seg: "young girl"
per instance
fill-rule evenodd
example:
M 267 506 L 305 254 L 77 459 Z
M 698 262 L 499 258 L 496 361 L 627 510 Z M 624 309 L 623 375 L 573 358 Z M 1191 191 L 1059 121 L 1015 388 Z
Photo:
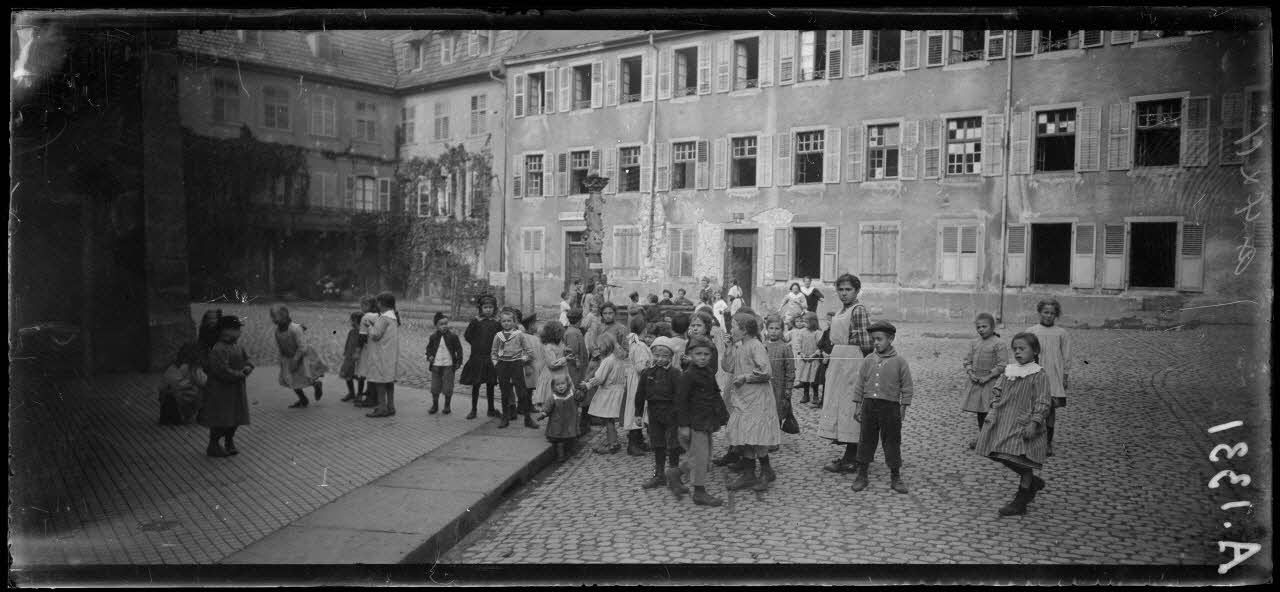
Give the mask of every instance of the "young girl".
M 453 392 L 455 369 L 461 365 L 462 355 L 461 341 L 451 330 L 449 326 L 450 317 L 442 312 L 436 312 L 434 318 L 436 330 L 429 339 L 426 349 L 426 354 L 431 374 L 431 383 L 432 405 L 427 413 L 434 414 L 439 411 L 439 398 L 442 393 L 445 399 L 443 414 L 447 415 L 451 413 L 451 400 Z
M 370 345 L 366 348 L 372 350 L 369 361 L 367 378 L 378 394 L 378 408 L 365 416 L 375 418 L 395 416 L 396 411 L 394 401 L 394 388 L 398 375 L 398 364 L 400 356 L 400 348 L 398 331 L 400 323 L 395 298 L 391 292 L 382 292 L 376 296 L 376 304 L 380 312 L 369 334 Z
M 551 394 L 544 408 L 543 417 L 547 418 L 546 435 L 548 440 L 556 445 L 557 460 L 561 462 L 566 460 L 569 449 L 579 435 L 578 409 L 585 395 L 581 390 L 575 391 L 567 374 L 557 374 L 551 380 L 547 389 Z
M 175 359 L 164 371 L 162 383 L 159 390 L 159 399 L 161 406 L 160 425 L 183 425 L 192 422 L 198 413 L 202 397 L 202 390 L 208 379 L 202 368 L 202 359 L 201 346 L 197 343 L 189 343 L 181 347 Z
M 777 411 L 777 404 L 771 384 L 771 364 L 765 347 L 760 340 L 759 322 L 755 316 L 741 312 L 732 319 L 731 337 L 722 364 L 724 370 L 730 374 L 734 390 L 727 404 L 731 415 L 726 430 L 729 446 L 736 446 L 744 461 L 744 473 L 726 488 L 731 491 L 748 488 L 758 491 L 766 490 L 769 483 L 776 479 L 769 460 L 769 447 L 779 445 L 781 441 L 780 421 Z M 760 466 L 759 476 L 754 472 L 757 459 Z
M 1035 335 L 1040 342 L 1041 350 L 1040 359 L 1049 378 L 1049 385 L 1052 403 L 1046 424 L 1047 432 L 1047 441 L 1046 456 L 1053 457 L 1053 443 L 1056 425 L 1056 408 L 1066 406 L 1066 391 L 1068 387 L 1068 376 L 1072 362 L 1070 342 L 1067 332 L 1061 326 L 1056 326 L 1056 319 L 1062 315 L 1061 304 L 1055 299 L 1050 298 L 1040 301 L 1037 305 L 1040 323 L 1029 328 L 1027 332 Z
M 815 383 L 816 375 L 821 356 L 817 347 L 821 334 L 818 330 L 818 319 L 816 314 L 811 312 L 805 312 L 802 318 L 806 326 L 793 334 L 791 345 L 795 349 L 796 359 L 796 379 L 802 389 L 802 396 L 801 403 L 807 403 L 811 400 L 810 391 L 813 390 L 813 398 L 817 399 L 817 389 Z
M 872 343 L 866 328 L 871 324 L 867 311 L 857 298 L 861 288 L 861 282 L 857 277 L 846 273 L 836 279 L 836 292 L 843 304 L 841 312 L 833 316 L 829 327 L 830 339 L 833 345 L 829 370 L 825 383 L 838 389 L 831 399 L 825 401 L 819 425 L 818 435 L 846 448 L 844 455 L 823 468 L 829 472 L 846 473 L 855 471 L 857 449 L 861 431 L 861 423 L 857 418 L 858 408 L 848 391 L 858 377 L 862 359 L 872 351 Z
M 314 400 L 319 401 L 322 396 L 322 378 L 327 368 L 310 345 L 303 345 L 304 329 L 298 324 L 292 322 L 288 309 L 282 305 L 277 305 L 270 310 L 271 321 L 276 325 L 275 337 L 280 356 L 280 370 L 279 381 L 280 385 L 293 390 L 298 399 L 290 408 L 304 408 L 309 405 L 302 388 L 314 386 Z
M 501 327 L 494 315 L 496 311 L 496 299 L 488 294 L 479 299 L 478 314 L 468 325 L 463 335 L 470 347 L 470 357 L 463 368 L 460 378 L 461 384 L 472 386 L 471 410 L 466 419 L 476 419 L 481 384 L 485 386 L 488 405 L 487 416 L 492 417 L 498 416 L 494 400 L 494 391 L 497 380 L 495 368 L 490 355 L 495 336 L 501 331 Z
M 691 337 L 687 349 L 691 360 L 690 369 L 680 375 L 675 400 L 676 421 L 678 428 L 678 445 L 689 453 L 678 469 L 666 470 L 667 485 L 679 500 L 684 490 L 682 479 L 685 473 L 690 474 L 694 488 L 693 500 L 696 505 L 720 506 L 723 502 L 706 491 L 706 481 L 709 465 L 713 433 L 728 423 L 729 414 L 719 390 L 710 362 L 715 354 L 715 348 L 710 341 L 702 337 Z
M 361 312 L 352 312 L 350 316 L 350 327 L 343 350 L 343 362 L 339 371 L 339 377 L 345 380 L 348 392 L 340 401 L 347 402 L 355 400 L 357 393 L 354 382 L 356 378 L 356 367 L 359 361 L 362 346 L 360 339 L 360 325 L 363 316 Z M 363 386 L 363 379 L 360 384 Z
M 767 340 L 765 346 L 771 365 L 771 383 L 776 403 L 777 411 L 780 422 L 791 412 L 791 396 L 793 382 L 797 371 L 791 347 L 782 340 L 783 320 L 776 315 L 770 315 L 765 322 Z
M 377 396 L 371 389 L 366 389 L 366 382 L 368 370 L 369 359 L 374 349 L 368 345 L 369 334 L 379 315 L 375 297 L 371 295 L 367 295 L 361 298 L 361 309 L 363 313 L 361 317 L 359 334 L 361 347 L 360 356 L 357 361 L 355 372 L 357 383 L 357 399 L 355 405 L 359 407 L 375 407 Z
M 636 426 L 636 417 L 634 406 L 637 391 L 639 387 L 639 375 L 652 361 L 651 349 L 642 337 L 646 332 L 647 324 L 643 316 L 633 316 L 629 323 L 630 332 L 626 340 L 627 354 L 626 358 L 630 363 L 624 367 L 626 382 L 623 405 L 619 412 L 621 424 L 627 432 L 628 445 L 627 454 L 631 456 L 646 456 L 649 451 L 643 437 L 643 430 Z
M 793 319 L 804 314 L 807 310 L 807 300 L 801 292 L 799 283 L 791 283 L 789 291 L 784 297 L 781 306 L 782 317 L 784 322 L 784 327 L 788 327 L 792 325 Z
M 238 342 L 242 323 L 234 316 L 224 316 L 219 319 L 219 340 L 210 350 L 208 364 L 208 379 L 204 404 L 199 414 L 199 423 L 211 430 L 206 454 L 212 457 L 224 457 L 239 454 L 233 442 L 237 426 L 250 424 L 249 409 L 245 381 L 254 368 L 245 350 Z
M 532 353 L 531 360 L 525 364 L 523 370 L 526 390 L 530 401 L 530 413 L 541 408 L 541 399 L 537 393 L 539 377 L 543 370 L 545 363 L 542 346 L 538 337 L 536 312 L 521 320 L 522 332 L 521 337 L 525 340 L 527 349 Z
M 1028 505 L 1045 485 L 1044 480 L 1034 474 L 1034 470 L 1042 468 L 1047 452 L 1047 437 L 1045 428 L 1051 408 L 1051 378 L 1045 369 L 1037 363 L 1041 350 L 1038 338 L 1033 333 L 1023 332 L 1013 337 L 1011 344 L 1015 364 L 1009 365 L 993 390 L 990 412 L 978 437 L 976 449 L 978 454 L 1005 465 L 1019 475 L 1019 487 L 1013 500 L 998 511 L 1003 516 L 1025 514 Z
M 491 348 L 491 360 L 495 368 L 499 386 L 502 396 L 502 408 L 499 428 L 506 428 L 518 413 L 524 413 L 526 427 L 537 428 L 531 416 L 531 405 L 525 383 L 524 366 L 533 360 L 533 353 L 529 348 L 529 344 L 519 326 L 520 313 L 517 309 L 507 307 L 498 315 L 502 331 L 495 336 Z
M 543 364 L 534 393 L 534 404 L 541 407 L 545 412 L 552 396 L 551 386 L 555 379 L 569 376 L 568 365 L 569 352 L 564 341 L 564 337 L 566 330 L 558 321 L 550 321 L 543 326 L 539 336 L 541 357 Z
M 969 384 L 962 406 L 962 411 L 976 413 L 978 428 L 980 432 L 991 404 L 991 393 L 996 385 L 996 380 L 1003 372 L 1009 358 L 1009 349 L 994 331 L 995 325 L 994 318 L 988 313 L 981 313 L 976 317 L 975 326 L 979 337 L 971 343 L 970 349 L 963 362 Z M 970 449 L 975 449 L 976 437 L 969 444 Z
M 621 449 L 618 439 L 616 421 L 619 417 L 626 392 L 627 381 L 626 362 L 627 348 L 618 344 L 612 333 L 605 332 L 598 335 L 595 342 L 601 361 L 593 376 L 579 387 L 585 390 L 599 387 L 592 398 L 588 412 L 591 416 L 604 420 L 606 425 L 606 442 L 593 450 L 598 454 L 615 454 Z
M 562 326 L 568 326 L 568 312 L 572 307 L 569 301 L 570 295 L 567 291 L 561 293 L 561 301 L 559 305 L 560 314 L 559 319 Z

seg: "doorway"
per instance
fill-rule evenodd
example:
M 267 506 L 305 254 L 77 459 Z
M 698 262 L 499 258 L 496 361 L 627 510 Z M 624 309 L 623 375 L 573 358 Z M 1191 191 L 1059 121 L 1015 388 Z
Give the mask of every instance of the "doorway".
M 581 280 L 585 287 L 589 274 L 585 249 L 585 231 L 565 231 L 565 238 L 564 291 L 568 292 L 575 280 Z
M 1070 284 L 1071 246 L 1073 223 L 1048 223 L 1046 224 L 1031 224 L 1030 273 L 1031 284 L 1047 284 L 1066 285 Z
M 1178 225 L 1176 222 L 1140 223 L 1130 223 L 1130 243 L 1128 269 L 1130 269 L 1129 286 L 1143 288 L 1173 288 L 1175 284 Z
M 819 278 L 821 274 L 821 227 L 793 227 L 795 257 L 792 275 L 796 278 Z
M 743 294 L 744 305 L 750 306 L 752 287 L 754 283 L 755 255 L 758 235 L 758 230 L 725 230 L 725 239 L 726 247 L 725 252 L 723 285 L 726 295 L 732 280 L 736 280 Z

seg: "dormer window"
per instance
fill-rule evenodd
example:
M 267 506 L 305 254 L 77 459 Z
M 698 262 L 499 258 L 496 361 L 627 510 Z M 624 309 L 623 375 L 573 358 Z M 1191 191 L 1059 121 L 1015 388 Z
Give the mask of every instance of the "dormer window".
M 409 70 L 414 71 L 419 70 L 422 66 L 423 60 L 422 60 L 425 44 L 421 41 L 409 42 L 408 51 L 408 66 Z
M 254 30 L 237 30 L 236 33 L 238 42 L 253 46 L 262 47 L 263 41 L 262 31 Z
M 325 32 L 317 32 L 307 34 L 307 40 L 313 57 L 325 60 L 329 60 L 333 58 L 333 49 L 332 40 L 329 33 Z

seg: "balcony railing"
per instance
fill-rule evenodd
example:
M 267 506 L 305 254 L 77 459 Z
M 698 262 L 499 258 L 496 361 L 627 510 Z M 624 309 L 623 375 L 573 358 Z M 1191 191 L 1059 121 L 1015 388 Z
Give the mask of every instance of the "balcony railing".
M 739 79 L 735 81 L 735 90 L 743 90 L 755 88 L 758 88 L 759 84 L 758 79 L 751 78 L 753 79 Z
M 697 90 L 696 86 L 688 86 L 686 87 L 676 87 L 673 93 L 676 98 L 687 96 L 693 96 L 697 94 Z
M 588 109 L 592 107 L 592 102 L 589 98 L 587 99 L 577 100 L 573 102 L 573 109 L 577 110 L 580 109 Z
M 874 62 L 869 65 L 869 73 L 872 74 L 891 71 L 896 71 L 900 70 L 900 61 L 894 61 Z
M 975 61 L 984 59 L 984 49 L 975 49 L 977 50 L 963 51 L 951 51 L 950 62 L 953 63 Z
M 1074 49 L 1079 47 L 1079 38 L 1073 36 L 1065 39 L 1057 40 L 1053 40 L 1041 39 L 1039 51 L 1042 53 L 1047 52 L 1058 51 L 1070 49 Z
M 638 92 L 633 94 L 622 94 L 620 97 L 620 102 L 624 104 L 629 103 L 640 102 L 641 96 Z

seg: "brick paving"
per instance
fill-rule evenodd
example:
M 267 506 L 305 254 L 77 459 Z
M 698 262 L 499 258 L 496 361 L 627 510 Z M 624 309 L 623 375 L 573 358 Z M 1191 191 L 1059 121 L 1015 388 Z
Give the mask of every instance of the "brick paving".
M 999 518 L 995 510 L 1013 497 L 1017 478 L 1005 468 L 976 456 L 967 446 L 976 429 L 974 415 L 961 412 L 959 363 L 967 345 L 967 327 L 901 326 L 896 346 L 910 359 L 918 390 L 904 429 L 904 475 L 911 494 L 891 493 L 881 452 L 870 470 L 871 487 L 857 494 L 848 489 L 852 478 L 825 473 L 819 468 L 840 451 L 815 435 L 819 411 L 798 405 L 802 434 L 787 436 L 773 463 L 780 477 L 767 493 L 726 492 L 727 471 L 716 468 L 708 490 L 727 501 L 720 509 L 694 506 L 688 497 L 676 503 L 665 489 L 645 491 L 638 486 L 652 472 L 652 457 L 581 454 L 545 473 L 441 559 L 451 563 L 672 563 L 1217 564 L 1229 557 L 1218 553 L 1216 540 L 1263 541 L 1265 551 L 1251 560 L 1257 565 L 1269 548 L 1269 509 L 1244 521 L 1265 525 L 1267 532 L 1248 535 L 1222 527 L 1228 515 L 1215 506 L 1236 499 L 1252 500 L 1256 508 L 1269 508 L 1270 452 L 1269 401 L 1261 395 L 1271 378 L 1250 353 L 1269 347 L 1267 335 L 1250 327 L 1206 327 L 1164 332 L 1113 330 L 1070 331 L 1078 356 L 1068 407 L 1060 410 L 1055 455 L 1042 473 L 1048 483 L 1024 517 Z M 1250 442 L 1250 455 L 1234 464 L 1208 462 L 1208 453 L 1215 442 Z M 1223 467 L 1253 472 L 1253 487 L 1208 489 L 1205 483 Z M 1247 426 L 1211 437 L 1205 429 L 1238 418 Z

